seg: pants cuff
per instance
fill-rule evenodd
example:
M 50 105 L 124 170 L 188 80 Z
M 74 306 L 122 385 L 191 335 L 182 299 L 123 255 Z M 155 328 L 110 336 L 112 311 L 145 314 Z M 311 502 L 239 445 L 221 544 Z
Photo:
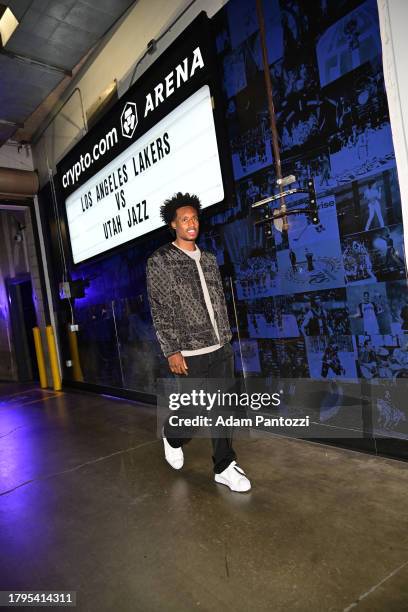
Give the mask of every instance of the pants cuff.
M 228 454 L 225 458 L 218 462 L 214 464 L 214 473 L 218 474 L 222 472 L 235 460 L 236 460 L 236 457 L 235 453 L 230 453 L 232 454 Z M 214 462 L 214 457 L 213 460 Z

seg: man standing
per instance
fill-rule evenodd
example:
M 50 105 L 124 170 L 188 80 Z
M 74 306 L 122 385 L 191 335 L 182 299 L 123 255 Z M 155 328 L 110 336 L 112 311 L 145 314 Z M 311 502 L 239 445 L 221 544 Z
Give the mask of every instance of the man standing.
M 147 284 L 152 316 L 157 336 L 172 373 L 178 376 L 188 376 L 192 378 L 219 378 L 232 379 L 234 374 L 233 351 L 230 344 L 231 334 L 222 283 L 215 256 L 207 251 L 201 251 L 196 244 L 199 228 L 199 216 L 201 205 L 197 196 L 179 192 L 165 202 L 160 210 L 162 220 L 175 231 L 176 240 L 160 248 L 152 254 L 147 263 Z M 220 438 L 213 436 L 212 441 L 215 482 L 224 484 L 234 491 L 244 492 L 250 490 L 251 485 L 243 470 L 236 464 L 236 456 L 229 437 Z M 167 420 L 163 429 L 165 458 L 174 469 L 182 469 L 184 458 L 182 446 L 192 438 L 180 438 L 180 431 Z
M 330 368 L 336 376 L 345 375 L 345 370 L 341 363 L 338 353 L 339 352 L 339 348 L 336 342 L 331 339 L 328 344 L 324 352 L 322 360 L 322 364 L 321 375 L 323 378 L 327 378 Z
M 364 345 L 360 355 L 360 367 L 362 376 L 366 379 L 371 379 L 378 376 L 378 358 L 370 339 L 367 339 L 364 341 Z
M 292 268 L 293 273 L 297 272 L 297 257 L 295 252 L 291 249 L 290 249 L 289 253 L 289 257 Z
M 329 323 L 329 316 L 327 311 L 322 306 L 320 296 L 316 295 L 311 297 L 310 303 L 310 307 L 305 317 L 301 326 L 301 334 L 311 336 L 318 335 L 332 335 L 333 331 Z
M 381 208 L 381 186 L 377 185 L 375 181 L 372 180 L 368 182 L 368 185 L 364 191 L 364 197 L 367 202 L 369 215 L 365 227 L 365 231 L 369 230 L 374 219 L 376 215 L 381 228 L 383 228 L 385 224 L 383 218 Z
M 357 313 L 350 315 L 350 318 L 359 318 L 363 320 L 363 325 L 364 333 L 368 335 L 378 335 L 380 332 L 377 316 L 383 312 L 383 308 L 374 301 L 370 301 L 370 293 L 366 290 L 363 294 L 363 301 L 358 304 Z
M 394 241 L 388 228 L 385 228 L 384 237 L 385 242 L 386 240 L 386 248 L 385 263 L 386 271 L 392 271 L 396 269 L 400 268 L 404 266 L 402 259 L 398 255 L 394 245 Z
M 308 250 L 310 249 L 306 248 L 305 249 L 305 255 L 307 263 L 307 269 L 309 272 L 314 271 L 314 260 L 313 262 L 314 257 L 313 253 Z

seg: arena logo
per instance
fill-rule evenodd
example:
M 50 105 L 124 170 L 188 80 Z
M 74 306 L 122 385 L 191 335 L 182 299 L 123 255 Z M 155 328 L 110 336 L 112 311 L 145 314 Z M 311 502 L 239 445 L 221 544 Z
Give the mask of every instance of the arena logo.
M 132 102 L 127 102 L 125 105 L 121 115 L 121 131 L 123 136 L 127 138 L 132 138 L 136 129 L 138 122 L 137 108 L 136 103 Z
M 162 103 L 187 81 L 192 78 L 197 70 L 204 68 L 204 62 L 200 48 L 198 46 L 193 52 L 191 58 L 187 57 L 180 63 L 160 82 L 155 86 L 153 90 L 146 95 L 144 117 L 145 117 Z M 138 124 L 138 119 L 136 103 L 128 101 L 125 105 L 121 115 L 121 127 L 122 135 L 127 138 L 132 138 Z
M 202 70 L 205 65 L 200 47 L 196 47 L 190 56 L 185 57 L 175 68 L 146 95 L 145 100 L 144 117 L 154 110 L 184 84 L 192 78 L 197 70 Z M 62 184 L 65 189 L 79 181 L 81 175 L 110 150 L 118 144 L 118 131 L 114 126 L 101 140 L 94 145 L 91 151 L 80 155 L 79 159 L 62 175 Z M 137 106 L 135 102 L 127 102 L 123 108 L 120 119 L 122 137 L 133 138 L 138 122 Z
M 144 118 L 150 112 L 154 110 L 186 82 L 192 78 L 198 69 L 203 69 L 205 66 L 200 47 L 196 47 L 193 52 L 191 57 L 187 57 L 180 63 L 160 82 L 154 87 L 153 91 L 147 94 L 145 103 Z

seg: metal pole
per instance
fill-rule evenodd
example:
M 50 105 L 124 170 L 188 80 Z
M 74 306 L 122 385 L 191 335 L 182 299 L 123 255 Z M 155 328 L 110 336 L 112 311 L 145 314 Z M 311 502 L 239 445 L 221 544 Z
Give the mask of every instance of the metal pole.
M 68 337 L 71 357 L 73 369 L 73 380 L 83 382 L 84 379 L 81 367 L 80 359 L 79 354 L 78 344 L 76 332 L 71 331 L 68 324 Z
M 55 339 L 53 328 L 50 324 L 46 328 L 46 334 L 47 338 L 51 369 L 53 381 L 53 386 L 55 391 L 60 391 L 62 388 L 60 372 L 59 370 L 57 353 Z
M 272 145 L 274 160 L 276 179 L 282 179 L 281 159 L 280 154 L 279 139 L 276 121 L 276 117 L 273 99 L 273 94 L 272 83 L 269 68 L 267 49 L 264 17 L 262 4 L 262 0 L 256 0 L 256 6 L 260 32 L 260 37 L 263 61 L 264 75 L 268 105 L 269 117 L 272 140 Z M 281 204 L 281 213 L 286 210 L 285 200 L 283 196 L 280 198 Z M 288 226 L 287 216 L 283 217 L 283 230 L 287 232 Z M 279 184 L 279 189 L 282 194 L 283 187 Z
M 47 388 L 48 384 L 45 363 L 44 354 L 42 344 L 41 335 L 39 327 L 34 327 L 33 330 L 34 341 L 37 359 L 38 367 L 40 382 L 40 388 Z
M 237 330 L 238 342 L 239 348 L 244 379 L 248 378 L 247 377 L 247 373 L 245 367 L 245 363 L 244 358 L 242 352 L 241 339 L 238 319 L 236 305 L 234 290 L 234 286 L 233 281 L 231 277 L 228 278 L 230 285 L 232 298 L 234 311 L 235 321 L 237 326 Z

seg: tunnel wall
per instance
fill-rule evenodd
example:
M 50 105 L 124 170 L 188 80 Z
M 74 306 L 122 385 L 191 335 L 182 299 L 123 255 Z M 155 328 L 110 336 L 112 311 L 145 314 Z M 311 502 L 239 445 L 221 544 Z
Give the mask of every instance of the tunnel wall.
M 224 92 L 223 104 L 234 178 L 234 195 L 223 210 L 207 215 L 198 245 L 215 253 L 223 275 L 233 333 L 237 376 L 366 381 L 380 388 L 380 401 L 372 409 L 380 430 L 391 435 L 402 427 L 406 419 L 400 408 L 401 392 L 389 395 L 389 385 L 408 376 L 408 298 L 401 198 L 383 73 L 382 52 L 377 3 L 373 0 L 307 2 L 268 0 L 264 5 L 269 64 L 273 88 L 284 174 L 296 174 L 298 187 L 313 177 L 318 197 L 320 223 L 313 225 L 303 214 L 291 218 L 288 236 L 274 228 L 272 239 L 255 227 L 250 205 L 271 193 L 275 178 L 258 24 L 254 1 L 230 0 L 212 19 Z M 72 277 L 90 280 L 85 297 L 74 300 L 75 317 L 79 325 L 78 340 L 84 382 L 153 394 L 155 377 L 167 374 L 167 365 L 161 356 L 151 321 L 146 292 L 145 269 L 147 257 L 171 236 L 159 235 L 96 263 L 88 263 L 71 270 Z M 61 259 L 48 186 L 44 187 L 41 199 L 44 224 L 48 229 L 56 286 L 61 277 Z M 56 295 L 62 338 L 71 314 Z M 383 413 L 390 410 L 394 416 L 391 428 Z M 71 380 L 73 372 L 66 367 L 64 377 Z

